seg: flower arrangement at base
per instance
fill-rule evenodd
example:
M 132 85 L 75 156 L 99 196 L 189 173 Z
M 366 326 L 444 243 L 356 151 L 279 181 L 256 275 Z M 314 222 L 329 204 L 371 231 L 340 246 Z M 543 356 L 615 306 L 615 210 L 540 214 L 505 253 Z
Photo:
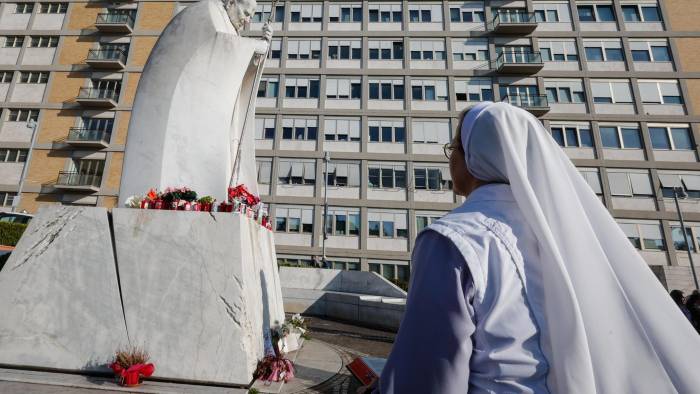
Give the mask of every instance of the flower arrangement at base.
M 267 382 L 278 382 L 282 381 L 287 382 L 294 378 L 295 369 L 293 363 L 282 355 L 272 354 L 266 356 L 261 360 L 259 361 L 254 374 L 254 378 Z
M 114 373 L 118 383 L 123 386 L 131 387 L 140 385 L 143 379 L 151 376 L 155 370 L 154 364 L 148 362 L 150 357 L 146 351 L 137 347 L 130 347 L 116 352 L 114 361 L 109 365 Z
M 292 327 L 292 331 L 296 331 L 300 333 L 301 338 L 308 340 L 310 339 L 309 331 L 303 317 L 299 313 L 292 316 L 288 324 Z
M 200 211 L 211 212 L 213 209 L 214 205 L 216 201 L 213 197 L 209 196 L 203 196 L 205 197 L 201 197 L 198 201 L 199 205 L 199 209 Z
M 170 187 L 165 189 L 161 197 L 167 207 L 173 210 L 183 210 L 188 211 L 192 210 L 192 205 L 197 201 L 197 193 L 187 187 L 171 188 Z

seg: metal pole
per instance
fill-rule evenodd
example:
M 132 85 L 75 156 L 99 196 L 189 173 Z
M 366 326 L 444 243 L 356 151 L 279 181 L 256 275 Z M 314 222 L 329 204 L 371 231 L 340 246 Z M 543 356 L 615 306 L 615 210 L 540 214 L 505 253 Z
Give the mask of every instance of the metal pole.
M 36 135 L 37 123 L 34 119 L 30 119 L 26 126 L 32 130 L 32 134 L 30 146 L 25 161 L 22 171 L 19 185 L 18 189 L 17 196 L 13 201 L 12 212 L 16 212 L 17 208 L 19 205 L 25 181 L 28 171 L 28 167 L 30 163 L 31 156 L 33 151 L 36 139 Z
M 683 216 L 679 205 L 678 198 L 678 187 L 673 187 L 674 195 L 674 199 L 675 203 L 681 226 L 681 230 L 686 244 L 689 261 L 691 270 L 693 277 L 696 290 L 699 290 L 698 280 L 695 269 L 692 255 L 691 250 L 691 245 L 688 238 L 684 224 Z
M 323 229 L 322 252 L 322 262 L 325 268 L 326 262 L 326 239 L 328 238 L 327 231 L 328 203 L 327 193 L 328 185 L 328 164 L 330 160 L 330 153 L 326 151 L 324 154 L 324 192 L 324 202 L 323 225 Z

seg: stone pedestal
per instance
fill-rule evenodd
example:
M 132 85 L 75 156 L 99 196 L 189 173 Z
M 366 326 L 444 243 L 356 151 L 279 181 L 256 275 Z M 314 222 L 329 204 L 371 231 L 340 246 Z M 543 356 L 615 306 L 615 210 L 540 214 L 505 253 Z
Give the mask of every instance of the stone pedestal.
M 33 221 L 0 276 L 0 363 L 19 366 L 44 367 L 71 370 L 104 370 L 117 348 L 129 343 L 147 349 L 156 367 L 155 376 L 160 378 L 242 385 L 249 385 L 257 360 L 264 356 L 263 336 L 275 322 L 283 322 L 284 314 L 272 233 L 249 218 L 238 214 L 120 209 L 84 208 L 56 206 L 42 210 Z

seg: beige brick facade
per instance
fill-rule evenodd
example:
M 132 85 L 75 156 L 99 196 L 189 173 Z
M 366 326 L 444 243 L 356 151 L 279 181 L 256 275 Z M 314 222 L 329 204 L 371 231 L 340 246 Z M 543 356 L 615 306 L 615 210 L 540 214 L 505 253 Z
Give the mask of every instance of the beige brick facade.
M 175 2 L 142 2 L 140 5 L 140 16 L 137 28 L 143 30 L 161 30 L 165 27 L 172 17 L 174 12 L 175 6 Z
M 694 0 L 664 0 L 669 17 L 669 24 L 672 30 L 677 31 L 691 31 L 695 32 L 700 31 L 700 24 L 698 21 L 698 17 L 700 14 L 700 1 Z

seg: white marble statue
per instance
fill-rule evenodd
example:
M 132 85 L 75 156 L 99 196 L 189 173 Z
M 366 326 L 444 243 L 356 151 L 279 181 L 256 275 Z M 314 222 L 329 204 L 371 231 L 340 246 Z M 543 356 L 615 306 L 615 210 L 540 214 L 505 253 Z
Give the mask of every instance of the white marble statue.
M 256 0 L 202 0 L 181 11 L 166 27 L 152 51 L 142 74 L 136 95 L 129 125 L 119 200 L 122 205 L 129 196 L 143 194 L 151 188 L 164 189 L 168 187 L 187 186 L 198 192 L 200 196 L 211 195 L 219 201 L 225 200 L 228 185 L 244 184 L 253 192 L 257 192 L 254 135 L 255 101 L 260 74 L 272 35 L 269 25 L 265 25 L 263 40 L 243 37 L 238 34 L 255 12 Z

